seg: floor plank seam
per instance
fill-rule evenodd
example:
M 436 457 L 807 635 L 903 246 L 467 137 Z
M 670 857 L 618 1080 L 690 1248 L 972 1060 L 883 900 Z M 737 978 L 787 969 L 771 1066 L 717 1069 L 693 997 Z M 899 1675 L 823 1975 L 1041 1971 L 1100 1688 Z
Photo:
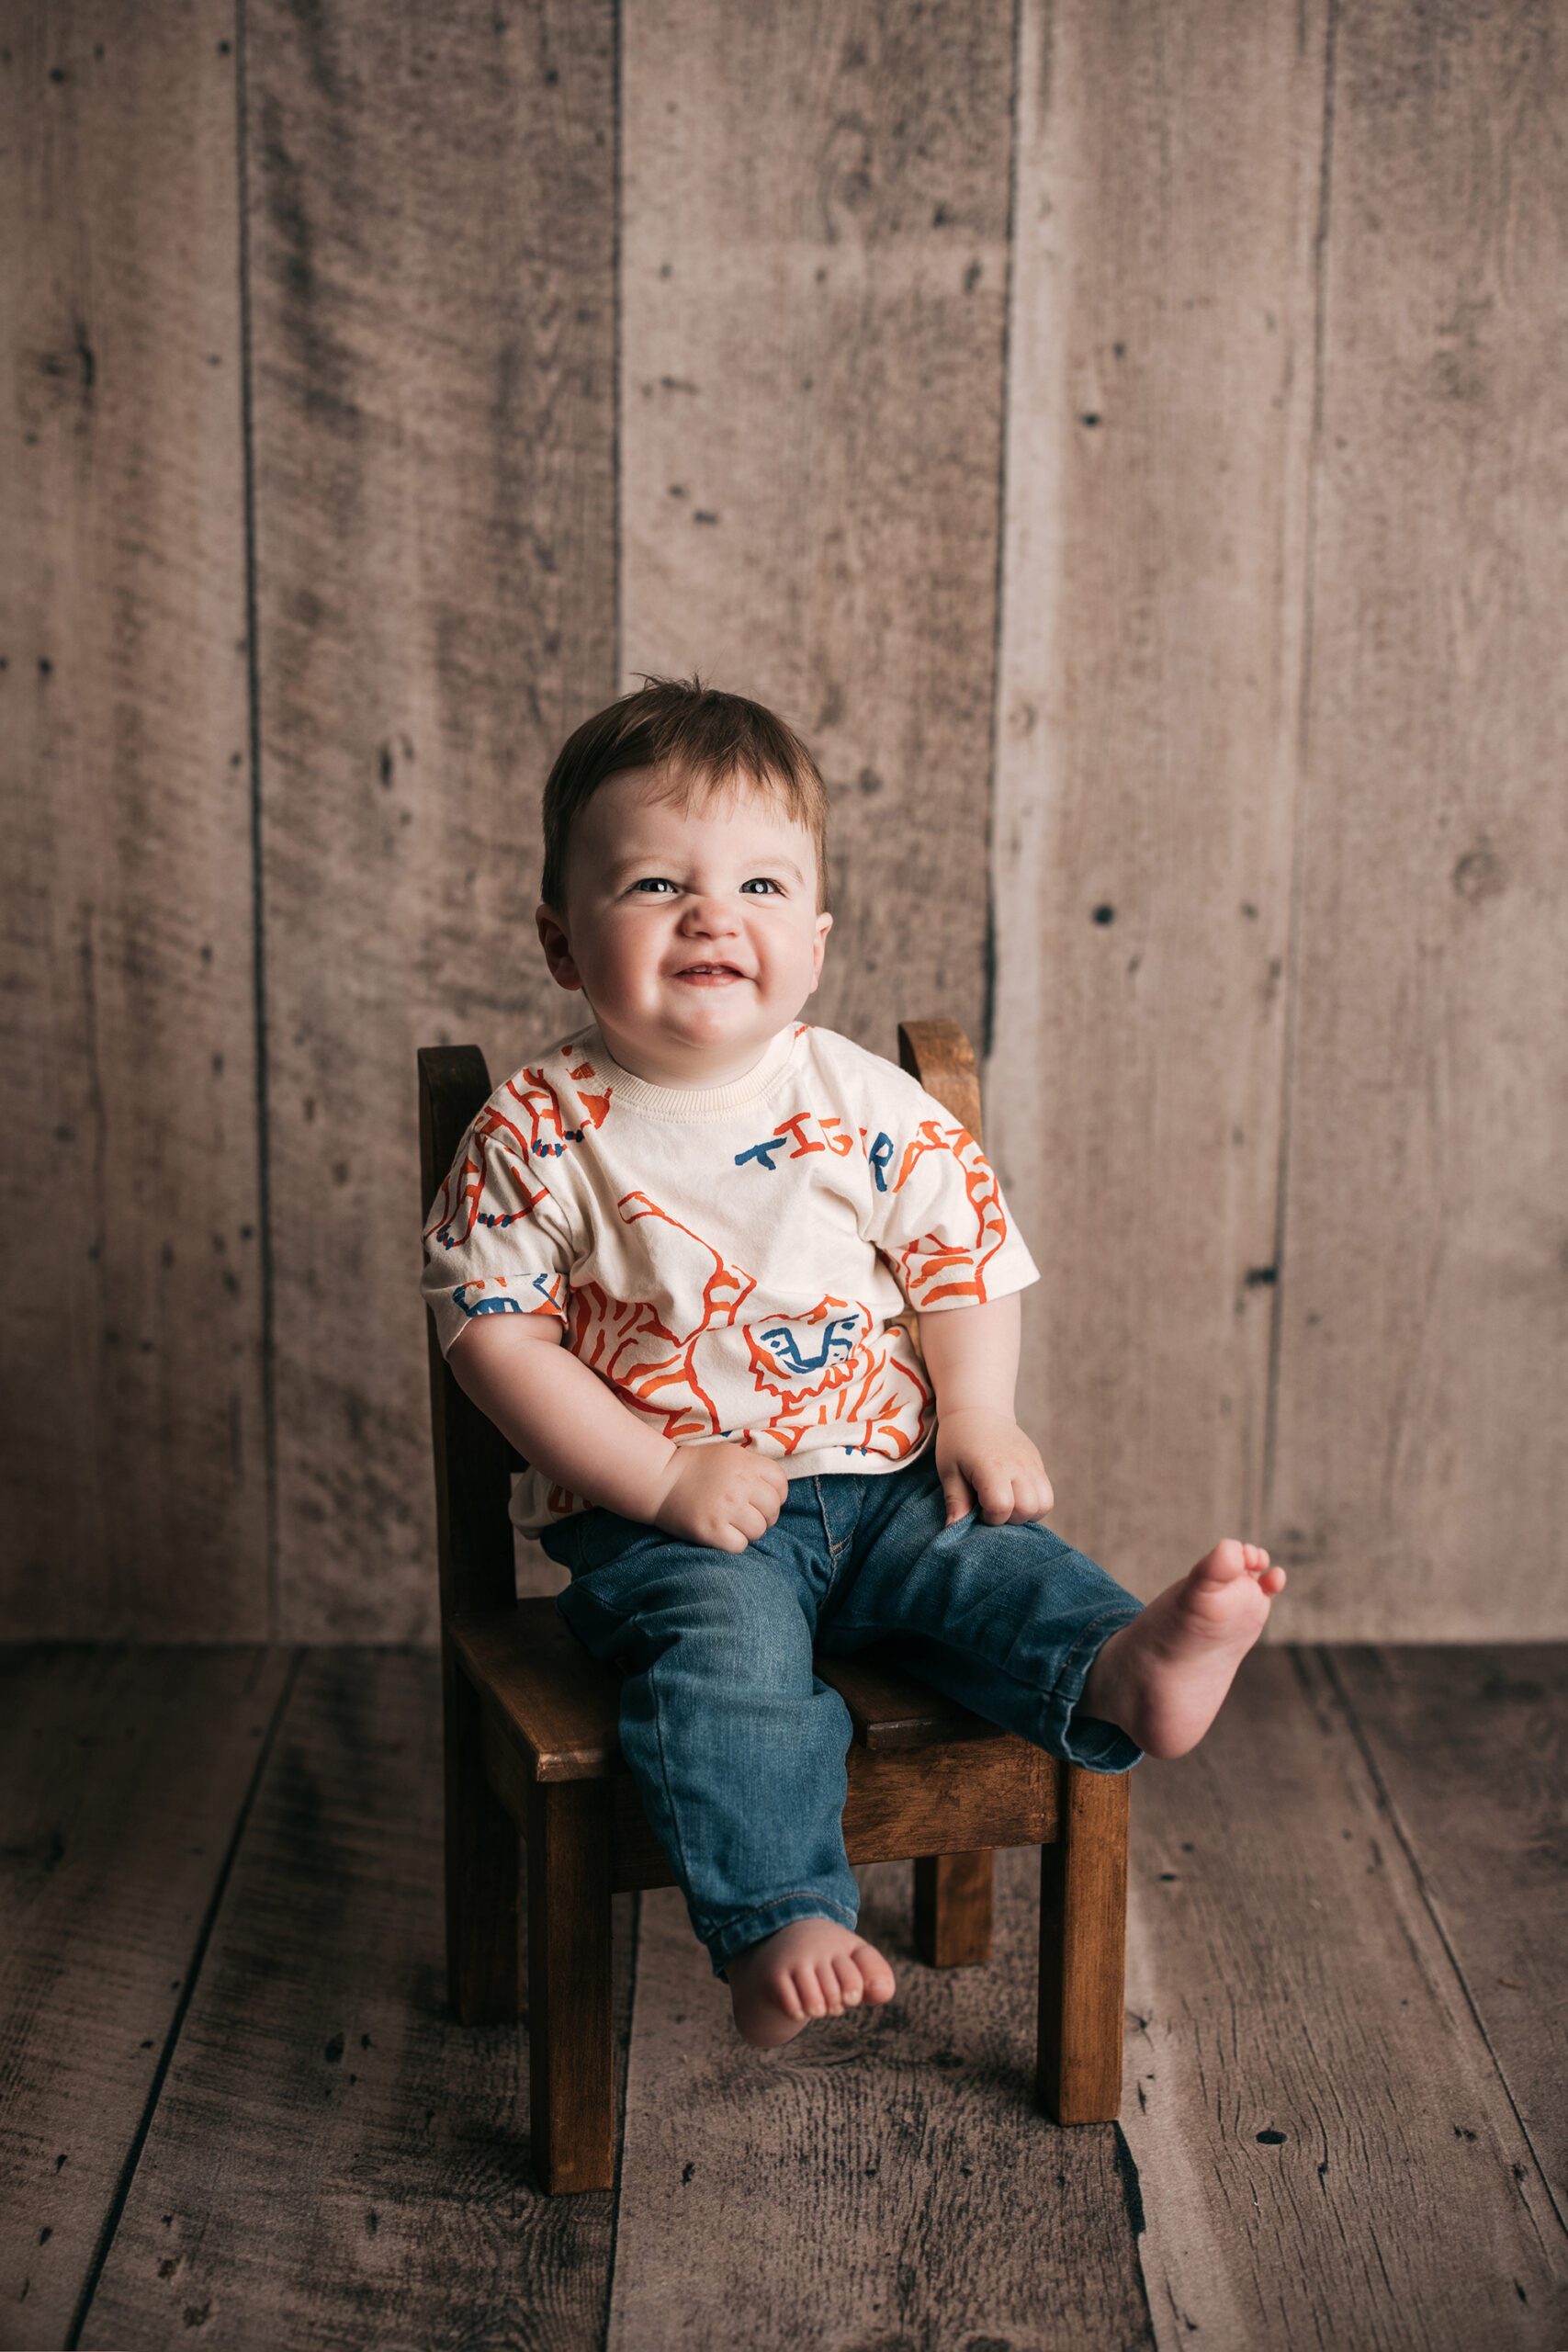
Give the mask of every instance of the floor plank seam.
M 621 2188 L 630 2101 L 630 2069 L 636 2036 L 637 1985 L 641 1941 L 643 1894 L 639 1889 L 631 1892 L 630 1946 L 630 1984 L 627 1996 L 626 2042 L 615 2140 L 614 2178 L 610 2193 L 612 2199 L 610 2240 L 597 2351 L 604 2352 L 610 2342 L 621 2219 Z
M 295 1647 L 226 1849 L 186 1970 L 181 1994 L 112 2199 L 63 2344 L 64 2352 L 76 2352 L 130 2193 L 194 1995 L 239 1852 L 279 1733 L 308 1655 L 305 1646 Z M 257 1656 L 265 1656 L 267 1645 L 257 1645 Z
M 1376 1794 L 1413 1875 L 1418 1896 L 1446 1956 L 1463 1999 L 1488 2055 L 1552 2211 L 1564 2233 L 1568 2235 L 1568 2222 L 1475 1998 L 1433 1897 L 1413 1840 L 1398 1811 L 1328 1645 L 1318 1645 L 1315 1653 L 1363 1761 Z

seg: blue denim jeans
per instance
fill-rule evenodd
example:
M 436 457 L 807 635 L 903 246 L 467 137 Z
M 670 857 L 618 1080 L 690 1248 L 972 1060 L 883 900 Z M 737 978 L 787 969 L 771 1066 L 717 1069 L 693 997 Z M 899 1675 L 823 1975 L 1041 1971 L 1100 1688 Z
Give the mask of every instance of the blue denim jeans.
M 622 1748 L 718 1978 L 739 1951 L 796 1917 L 821 1916 L 855 1927 L 860 1893 L 840 1831 L 852 1723 L 844 1700 L 814 1674 L 812 1650 L 848 1655 L 875 1641 L 919 1679 L 1054 1755 L 1104 1773 L 1128 1770 L 1145 1753 L 1120 1728 L 1074 1711 L 1099 1647 L 1144 1604 L 1041 1522 L 989 1526 L 974 1511 L 949 1527 L 932 1448 L 900 1471 L 793 1479 L 775 1523 L 739 1555 L 698 1545 L 600 1508 L 552 1525 L 538 1540 L 572 1577 L 555 1605 L 593 1657 L 626 1665 L 619 1724 Z

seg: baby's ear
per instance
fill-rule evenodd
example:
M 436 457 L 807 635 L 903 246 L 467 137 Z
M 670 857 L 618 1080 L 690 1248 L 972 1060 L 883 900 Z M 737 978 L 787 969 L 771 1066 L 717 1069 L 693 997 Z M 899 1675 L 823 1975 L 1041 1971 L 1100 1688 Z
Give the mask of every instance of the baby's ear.
M 816 933 L 814 944 L 814 967 L 813 989 L 819 980 L 825 956 L 825 947 L 828 932 L 831 929 L 833 921 L 832 913 L 825 912 L 818 915 L 816 920 Z
M 549 970 L 558 984 L 568 990 L 581 989 L 582 983 L 570 954 L 568 934 L 561 921 L 545 902 L 541 901 L 536 910 L 536 923 Z

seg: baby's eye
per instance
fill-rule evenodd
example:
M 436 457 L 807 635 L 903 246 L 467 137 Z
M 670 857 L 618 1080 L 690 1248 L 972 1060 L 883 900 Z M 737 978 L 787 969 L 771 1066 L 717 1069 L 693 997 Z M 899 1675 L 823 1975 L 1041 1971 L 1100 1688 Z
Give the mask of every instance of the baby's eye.
M 632 882 L 632 890 L 649 889 L 649 885 L 654 885 L 658 882 L 670 882 L 670 889 L 675 889 L 668 875 L 645 875 L 638 882 Z M 764 882 L 767 889 L 782 889 L 770 875 L 753 875 L 743 886 L 748 890 L 753 882 Z
M 640 877 L 632 887 L 634 891 L 646 891 L 656 892 L 665 888 L 673 888 L 674 885 L 670 881 L 669 877 L 659 876 Z
M 767 891 L 782 892 L 781 886 L 771 877 L 750 877 L 742 887 L 742 890 L 750 890 L 756 887 Z

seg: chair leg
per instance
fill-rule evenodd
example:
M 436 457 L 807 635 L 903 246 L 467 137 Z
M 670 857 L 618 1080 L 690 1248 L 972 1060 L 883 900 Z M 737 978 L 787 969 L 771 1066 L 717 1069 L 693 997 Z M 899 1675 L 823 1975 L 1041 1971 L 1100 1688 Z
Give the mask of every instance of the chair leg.
M 522 2010 L 522 1949 L 520 1921 L 520 1833 L 486 1778 L 480 1739 L 479 1702 L 448 1641 L 444 1643 L 445 1852 L 448 1997 L 457 2020 L 465 2026 L 517 2021 Z
M 536 2184 L 547 2195 L 614 2187 L 614 2125 L 610 1786 L 605 1781 L 580 1781 L 535 1785 L 530 1789 L 527 1852 L 529 2006 L 532 2163 Z
M 1099 1774 L 1071 1764 L 1061 1765 L 1058 1840 L 1042 1849 L 1037 2099 L 1053 2120 L 1062 2124 L 1111 2120 L 1119 2117 L 1122 2095 L 1130 1774 Z
M 923 1963 L 933 1968 L 984 1963 L 990 1958 L 993 1917 L 994 1862 L 992 1849 L 917 1858 L 915 1863 L 914 1929 L 917 1950 Z

